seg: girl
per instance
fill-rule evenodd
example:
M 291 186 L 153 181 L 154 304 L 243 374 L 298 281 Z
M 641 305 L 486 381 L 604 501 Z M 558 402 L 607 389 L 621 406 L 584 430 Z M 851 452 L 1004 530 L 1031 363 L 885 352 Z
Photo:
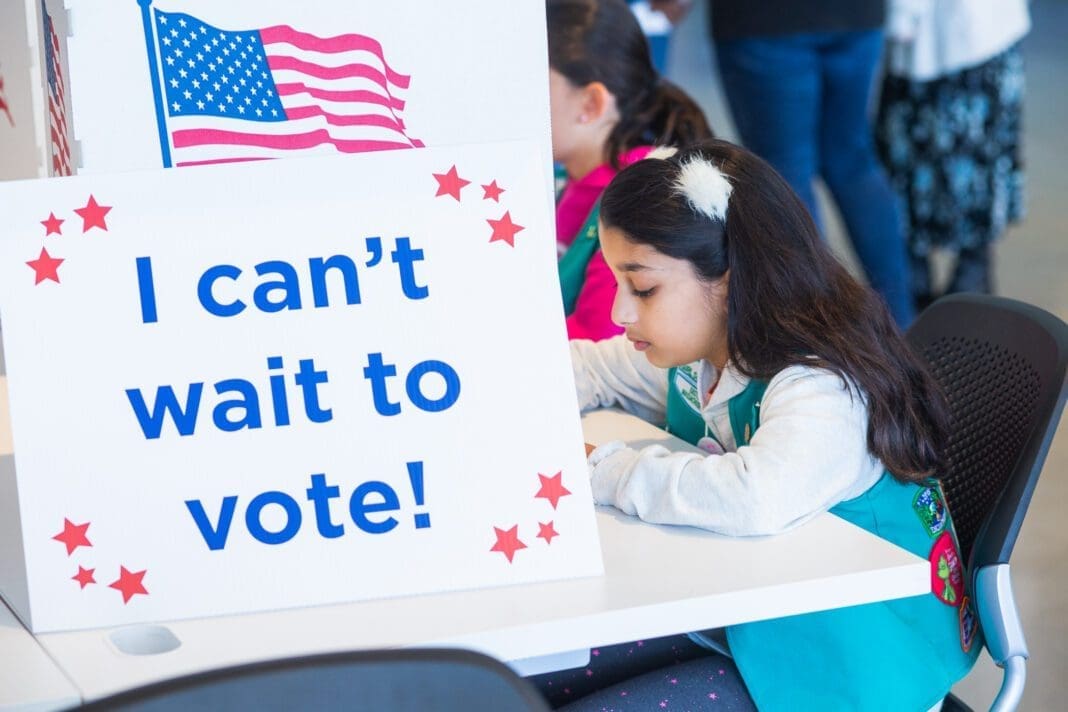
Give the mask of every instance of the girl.
M 616 285 L 599 251 L 596 203 L 606 185 L 620 168 L 644 157 L 654 145 L 684 143 L 712 136 L 701 110 L 685 93 L 659 77 L 653 68 L 646 39 L 625 0 L 547 0 L 550 71 L 550 93 L 553 157 L 565 170 L 568 178 L 558 201 L 556 217 L 560 276 L 570 338 L 601 339 L 621 332 L 609 316 Z
M 675 705 L 707 708 L 712 693 L 739 709 L 863 709 L 928 710 L 972 667 L 980 646 L 951 522 L 936 480 L 946 415 L 937 387 L 907 346 L 881 299 L 847 274 L 820 239 L 803 203 L 768 165 L 748 151 L 721 141 L 709 141 L 662 159 L 650 158 L 623 170 L 607 188 L 601 204 L 601 238 L 605 258 L 619 285 L 611 315 L 627 334 L 602 342 L 571 342 L 580 406 L 587 408 L 617 405 L 658 423 L 710 454 L 671 453 L 656 445 L 637 451 L 613 442 L 594 449 L 589 458 L 594 499 L 653 522 L 696 526 L 734 536 L 776 534 L 828 511 L 932 561 L 932 591 L 929 595 L 729 627 L 726 632 L 734 663 L 714 654 L 671 667 Z M 661 672 L 583 697 L 580 709 L 662 700 Z M 612 679 L 613 672 L 596 670 L 588 679 Z

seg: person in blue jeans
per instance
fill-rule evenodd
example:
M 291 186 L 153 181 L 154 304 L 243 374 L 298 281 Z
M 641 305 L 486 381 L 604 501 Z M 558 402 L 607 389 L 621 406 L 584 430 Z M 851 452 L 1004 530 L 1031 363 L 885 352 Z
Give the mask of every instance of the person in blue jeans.
M 883 43 L 885 0 L 710 0 L 709 17 L 723 86 L 742 144 L 772 164 L 794 188 L 823 232 L 813 185 L 816 177 L 822 178 L 838 207 L 853 246 L 873 288 L 884 298 L 899 326 L 906 327 L 916 315 L 910 293 L 904 226 L 898 202 L 875 150 L 870 112 Z

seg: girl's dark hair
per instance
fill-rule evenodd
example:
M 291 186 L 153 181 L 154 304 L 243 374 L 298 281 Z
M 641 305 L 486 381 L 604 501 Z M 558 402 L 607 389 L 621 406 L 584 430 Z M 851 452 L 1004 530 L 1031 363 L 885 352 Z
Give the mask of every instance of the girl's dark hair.
M 724 141 L 712 140 L 688 147 L 667 160 L 651 159 L 636 162 L 619 173 L 604 191 L 601 206 L 602 223 L 621 230 L 630 242 L 650 246 L 668 256 L 689 261 L 701 279 L 713 281 L 729 273 L 727 308 L 728 351 L 735 368 L 751 378 L 767 380 L 791 364 L 829 369 L 865 395 L 869 414 L 867 447 L 899 481 L 916 481 L 939 472 L 947 428 L 947 408 L 940 389 L 907 344 L 880 297 L 851 277 L 822 241 L 805 206 L 773 168 L 749 151 Z M 709 160 L 733 185 L 724 222 L 696 212 L 677 186 L 682 165 L 694 160 Z
M 615 169 L 622 153 L 641 145 L 681 145 L 713 137 L 701 108 L 681 89 L 659 76 L 652 63 L 647 41 L 634 15 L 624 0 L 547 0 L 549 65 L 576 86 L 583 87 L 593 82 L 602 82 L 616 99 L 620 119 L 606 140 L 605 157 Z

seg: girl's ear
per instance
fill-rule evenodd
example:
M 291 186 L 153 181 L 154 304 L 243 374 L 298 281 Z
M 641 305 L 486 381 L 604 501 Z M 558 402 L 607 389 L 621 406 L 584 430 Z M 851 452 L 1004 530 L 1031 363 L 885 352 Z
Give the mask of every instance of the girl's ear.
M 613 118 L 616 111 L 616 101 L 615 97 L 602 82 L 594 81 L 582 87 L 582 112 L 579 118 L 580 123 L 596 123 L 606 118 Z

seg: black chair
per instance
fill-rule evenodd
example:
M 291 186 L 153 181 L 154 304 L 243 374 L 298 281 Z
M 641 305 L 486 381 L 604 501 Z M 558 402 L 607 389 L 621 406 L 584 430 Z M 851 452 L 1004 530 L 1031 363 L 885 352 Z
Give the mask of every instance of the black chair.
M 1009 559 L 1065 403 L 1068 356 L 1068 324 L 1039 308 L 1013 300 L 982 295 L 962 294 L 942 298 L 923 312 L 907 333 L 908 341 L 929 366 L 948 397 L 951 419 L 946 469 L 942 481 L 970 578 L 987 650 L 1005 674 L 992 710 L 1014 710 L 1023 695 L 1028 653 L 1011 586 Z M 969 708 L 951 694 L 944 705 L 944 711 Z
M 262 662 L 204 672 L 149 685 L 86 704 L 79 711 L 103 710 L 125 712 L 207 712 L 239 710 L 274 711 L 317 710 L 463 712 L 483 709 L 522 712 L 543 712 L 550 708 L 536 690 L 508 667 L 488 656 L 458 649 L 403 649 L 399 650 L 346 652 Z

